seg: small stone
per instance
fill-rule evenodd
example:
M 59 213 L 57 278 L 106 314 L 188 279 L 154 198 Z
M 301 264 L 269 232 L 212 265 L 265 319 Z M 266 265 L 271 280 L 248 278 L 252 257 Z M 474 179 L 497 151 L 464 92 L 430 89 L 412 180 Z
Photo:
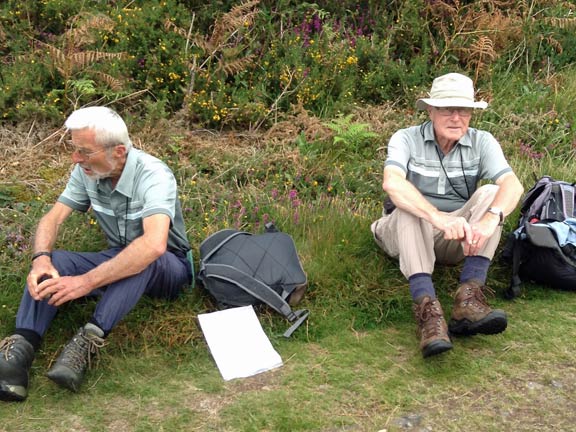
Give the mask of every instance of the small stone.
M 531 390 L 537 390 L 542 388 L 543 387 L 541 384 L 531 381 L 530 381 L 525 385 Z
M 417 414 L 411 414 L 398 418 L 394 421 L 395 424 L 402 428 L 407 429 L 412 428 L 416 426 L 419 426 L 422 420 L 422 416 Z
M 559 389 L 563 388 L 563 386 L 562 382 L 555 380 L 551 380 L 550 385 L 554 388 Z

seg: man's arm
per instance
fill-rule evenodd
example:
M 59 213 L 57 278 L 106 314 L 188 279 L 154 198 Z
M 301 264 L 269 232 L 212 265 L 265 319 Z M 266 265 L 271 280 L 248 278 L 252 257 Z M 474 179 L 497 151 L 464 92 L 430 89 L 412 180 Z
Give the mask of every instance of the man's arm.
M 516 207 L 524 191 L 522 184 L 513 172 L 507 172 L 498 178 L 495 183 L 499 186 L 498 190 L 490 207 L 496 207 L 501 209 L 504 217 L 510 214 Z M 472 233 L 471 237 L 467 237 L 464 246 L 464 255 L 475 255 L 483 246 L 487 239 L 491 237 L 498 227 L 500 220 L 499 215 L 488 212 L 476 223 L 472 224 Z
M 424 197 L 406 178 L 404 171 L 398 167 L 390 165 L 385 167 L 382 187 L 397 207 L 429 222 L 436 228 L 444 233 L 444 238 L 448 240 L 455 240 L 462 239 L 471 234 L 470 226 L 464 217 L 455 217 L 440 211 L 429 202 Z
M 84 275 L 64 277 L 44 281 L 39 287 L 41 297 L 51 296 L 49 303 L 56 306 L 86 295 L 95 289 L 139 273 L 159 257 L 166 252 L 170 225 L 170 217 L 164 214 L 156 214 L 143 219 L 143 234 L 132 242 L 113 258 L 103 263 Z
M 512 213 L 518 204 L 524 192 L 524 188 L 514 172 L 508 172 L 499 177 L 495 183 L 500 187 L 491 206 L 501 208 L 505 217 Z M 498 217 L 490 213 L 487 213 L 486 217 L 492 216 L 493 217 Z
M 52 208 L 41 218 L 36 229 L 33 248 L 34 253 L 43 252 L 51 252 L 57 239 L 60 226 L 68 217 L 72 213 L 73 209 L 57 201 Z M 55 278 L 59 276 L 57 270 L 53 267 L 50 256 L 43 255 L 36 258 L 32 261 L 32 266 L 27 278 L 28 289 L 32 297 L 36 300 L 41 300 L 41 296 L 38 295 L 38 280 L 44 277 Z

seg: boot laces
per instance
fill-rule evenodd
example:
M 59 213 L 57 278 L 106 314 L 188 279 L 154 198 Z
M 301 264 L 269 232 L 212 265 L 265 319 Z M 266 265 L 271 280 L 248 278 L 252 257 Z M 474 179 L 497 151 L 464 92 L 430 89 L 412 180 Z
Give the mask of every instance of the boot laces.
M 467 287 L 467 292 L 469 296 L 466 302 L 475 306 L 481 309 L 490 309 L 490 306 L 488 305 L 487 298 L 485 293 L 487 293 L 492 297 L 494 297 L 495 293 L 492 289 L 484 285 L 485 286 L 471 286 Z
M 18 339 L 13 336 L 9 336 L 0 341 L 0 352 L 4 357 L 6 361 L 10 360 L 11 356 L 10 352 L 12 351 L 14 344 L 17 340 Z
M 436 305 L 436 302 L 429 299 L 424 299 L 418 310 L 417 317 L 423 333 L 426 338 L 431 336 L 438 335 L 441 331 L 441 324 L 443 317 L 443 315 L 440 310 Z
M 98 350 L 105 345 L 104 339 L 92 334 L 87 334 L 80 331 L 65 348 L 62 357 L 62 361 L 79 373 L 87 365 L 90 369 L 93 355 L 97 356 L 99 352 Z

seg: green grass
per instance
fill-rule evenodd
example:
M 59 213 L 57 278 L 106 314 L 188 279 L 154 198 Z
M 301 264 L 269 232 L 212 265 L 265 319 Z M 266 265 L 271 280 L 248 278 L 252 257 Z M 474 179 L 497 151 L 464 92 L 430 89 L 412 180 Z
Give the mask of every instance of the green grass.
M 177 175 L 189 235 L 197 259 L 199 242 L 218 229 L 237 226 L 257 233 L 266 219 L 293 236 L 309 279 L 309 289 L 302 305 L 311 311 L 309 320 L 287 341 L 281 336 L 288 325 L 279 315 L 263 310 L 258 313 L 263 327 L 283 359 L 284 367 L 249 378 L 223 382 L 195 319 L 198 314 L 214 310 L 213 302 L 199 288 L 187 293 L 174 303 L 144 299 L 111 334 L 95 369 L 90 370 L 78 395 L 57 388 L 43 375 L 64 344 L 89 317 L 95 303 L 89 302 L 64 306 L 47 335 L 33 367 L 29 397 L 24 403 L 0 404 L 0 431 L 387 431 L 412 430 L 457 431 L 568 431 L 576 422 L 574 335 L 576 295 L 527 285 L 521 298 L 509 303 L 502 298 L 511 270 L 497 259 L 490 269 L 489 284 L 498 294 L 491 302 L 509 312 L 509 328 L 501 335 L 454 339 L 454 350 L 436 358 L 421 359 L 407 284 L 395 261 L 383 255 L 371 238 L 370 225 L 381 214 L 382 196 L 380 187 L 384 144 L 394 129 L 421 120 L 421 115 L 386 107 L 357 111 L 358 124 L 372 123 L 381 140 L 369 137 L 348 147 L 345 141 L 334 142 L 330 136 L 316 139 L 305 128 L 299 139 L 290 122 L 283 125 L 289 132 L 287 140 L 236 135 L 194 136 L 172 124 L 155 124 L 156 142 L 147 142 L 148 128 L 132 131 L 136 141 L 169 163 Z M 563 129 L 553 120 L 575 118 L 576 107 L 560 102 L 561 94 L 536 83 L 525 84 L 537 94 L 522 93 L 523 79 L 502 80 L 496 103 L 474 121 L 477 126 L 489 129 L 501 141 L 507 157 L 527 189 L 538 175 L 547 174 L 574 181 L 571 127 Z M 0 335 L 11 333 L 29 263 L 29 241 L 38 218 L 49 206 L 61 179 L 47 178 L 30 186 L 23 172 L 18 195 L 6 194 L 0 209 Z M 90 251 L 104 246 L 102 237 L 88 215 L 74 215 L 62 228 L 58 247 Z M 448 317 L 460 267 L 438 267 L 434 275 L 437 292 Z M 46 156 L 38 172 L 63 169 L 61 160 Z M 565 82 L 568 96 L 574 92 L 573 72 L 568 71 L 555 77 Z M 521 141 L 543 155 L 538 159 L 522 150 Z M 506 233 L 515 228 L 516 218 L 510 215 L 505 224 Z M 544 114 L 561 106 L 555 118 Z M 546 148 L 548 139 L 555 140 L 555 148 Z
M 286 341 L 270 335 L 285 363 L 283 367 L 254 377 L 223 382 L 202 340 L 172 349 L 162 344 L 139 353 L 138 347 L 125 347 L 122 338 L 112 336 L 97 368 L 89 372 L 83 390 L 76 396 L 58 388 L 43 376 L 50 351 L 42 351 L 35 364 L 29 398 L 23 404 L 1 404 L 2 431 L 79 430 L 101 431 L 114 430 L 304 431 L 311 430 L 394 430 L 394 421 L 410 414 L 422 415 L 422 424 L 443 431 L 474 430 L 536 430 L 560 430 L 574 421 L 574 413 L 559 410 L 574 405 L 572 392 L 576 370 L 572 343 L 576 298 L 571 294 L 531 287 L 525 298 L 512 303 L 499 302 L 510 314 L 510 327 L 503 335 L 455 339 L 453 352 L 423 361 L 418 352 L 413 323 L 406 316 L 362 332 L 343 320 L 339 331 L 311 340 L 305 328 L 292 340 Z M 310 326 L 323 319 L 313 305 Z M 554 398 L 552 403 L 540 399 L 545 396 Z M 526 410 L 531 413 L 528 417 L 520 414 Z M 129 327 L 143 324 L 133 321 Z

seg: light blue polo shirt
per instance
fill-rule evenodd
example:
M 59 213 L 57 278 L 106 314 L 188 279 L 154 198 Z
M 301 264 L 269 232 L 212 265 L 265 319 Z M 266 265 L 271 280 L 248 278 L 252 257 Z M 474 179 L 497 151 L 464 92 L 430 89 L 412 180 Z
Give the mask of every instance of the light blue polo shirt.
M 432 122 L 429 121 L 419 126 L 414 126 L 397 131 L 391 138 L 388 145 L 385 166 L 398 166 L 406 173 L 406 177 L 423 195 L 429 202 L 441 211 L 449 212 L 461 208 L 474 192 L 480 180 L 489 180 L 494 182 L 503 174 L 512 171 L 497 140 L 488 132 L 469 127 L 467 132 L 447 155 L 443 155 L 435 139 Z
M 79 165 L 75 166 L 65 189 L 57 200 L 77 211 L 85 212 L 91 208 L 108 241 L 109 247 L 122 247 L 143 234 L 143 219 L 154 214 L 167 214 L 171 221 L 168 243 L 168 251 L 180 251 L 185 254 L 190 249 L 178 196 L 175 176 L 164 162 L 140 150 L 132 148 L 127 155 L 126 163 L 116 187 L 112 188 L 111 179 L 93 180 L 85 174 Z

